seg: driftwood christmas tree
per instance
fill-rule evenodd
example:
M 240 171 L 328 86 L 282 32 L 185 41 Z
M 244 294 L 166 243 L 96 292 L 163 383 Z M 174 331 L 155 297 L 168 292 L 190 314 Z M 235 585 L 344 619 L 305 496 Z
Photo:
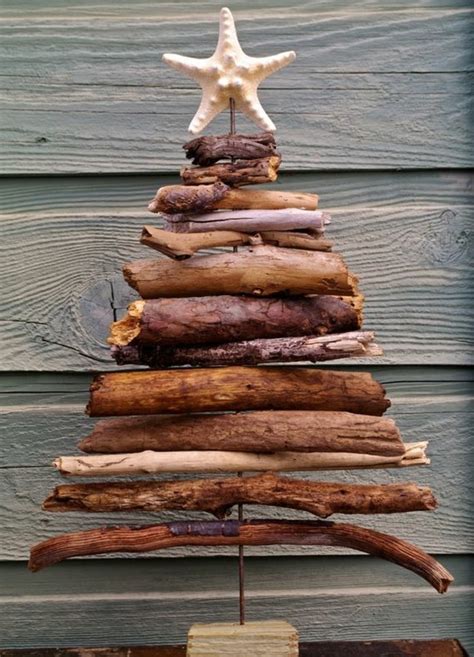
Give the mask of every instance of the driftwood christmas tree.
M 160 188 L 148 209 L 159 214 L 163 228 L 145 225 L 140 242 L 154 250 L 149 259 L 124 264 L 124 278 L 140 296 L 111 328 L 109 340 L 117 365 L 139 365 L 142 369 L 100 375 L 92 382 L 88 414 L 102 418 L 79 444 L 82 455 L 59 456 L 53 463 L 62 475 L 83 476 L 216 472 L 221 476 L 179 481 L 94 482 L 58 485 L 47 497 L 42 508 L 51 512 L 161 510 L 205 511 L 218 518 L 135 527 L 102 528 L 55 537 L 31 548 L 30 566 L 35 571 L 70 557 L 123 551 L 143 552 L 177 546 L 240 546 L 240 622 L 244 624 L 243 545 L 285 544 L 343 546 L 388 559 L 424 577 L 438 592 L 445 592 L 453 578 L 439 563 L 416 547 L 394 537 L 353 525 L 320 520 L 334 514 L 382 514 L 433 510 L 438 505 L 430 489 L 413 483 L 366 485 L 318 482 L 278 475 L 279 471 L 398 467 L 428 464 L 426 442 L 404 443 L 393 420 L 383 416 L 390 404 L 381 385 L 368 373 L 315 368 L 312 363 L 382 354 L 372 331 L 362 330 L 363 302 L 357 279 L 324 235 L 330 216 L 318 208 L 318 195 L 250 187 L 276 181 L 281 160 L 270 121 L 257 99 L 258 82 L 294 59 L 294 52 L 263 58 L 248 58 L 239 46 L 230 10 L 222 9 L 218 47 L 206 61 L 166 54 L 166 62 L 197 80 L 203 88 L 203 100 L 189 130 L 199 133 L 218 112 L 230 107 L 231 129 L 228 135 L 196 137 L 183 146 L 191 165 L 181 168 L 181 184 Z M 306 521 L 243 520 L 243 503 L 278 506 L 310 512 L 320 519 Z M 241 110 L 266 131 L 246 136 L 235 132 L 235 110 Z M 282 634 L 288 638 L 286 652 L 274 646 L 272 654 L 297 654 L 284 624 Z M 199 632 L 191 631 L 189 655 L 199 654 Z M 250 623 L 245 631 L 252 641 L 259 628 Z M 239 505 L 239 519 L 227 519 L 234 505 Z M 214 254 L 201 253 L 211 248 L 221 249 Z M 244 471 L 262 474 L 241 477 Z M 293 366 L 267 366 L 292 362 Z

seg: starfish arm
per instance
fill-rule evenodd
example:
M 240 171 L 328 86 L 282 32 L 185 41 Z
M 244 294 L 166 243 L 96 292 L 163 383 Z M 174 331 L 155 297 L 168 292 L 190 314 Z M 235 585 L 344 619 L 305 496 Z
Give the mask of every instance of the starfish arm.
M 252 58 L 253 60 L 251 67 L 252 72 L 260 79 L 260 81 L 264 79 L 273 73 L 293 62 L 296 57 L 295 51 L 287 51 L 271 56 L 259 58 Z
M 199 80 L 205 73 L 205 65 L 207 64 L 207 60 L 200 60 L 200 59 L 183 56 L 176 54 L 171 54 L 167 53 L 162 55 L 162 60 L 171 67 L 177 70 L 187 76 L 195 80 Z
M 222 54 L 226 52 L 232 52 L 234 56 L 236 55 L 240 56 L 243 52 L 239 42 L 232 13 L 227 7 L 223 7 L 220 12 L 219 23 L 219 30 L 218 43 L 216 49 L 216 53 Z
M 203 130 L 217 115 L 228 107 L 228 99 L 221 98 L 219 99 L 214 96 L 209 97 L 209 96 L 203 89 L 203 96 L 199 107 L 189 126 L 188 131 L 193 134 L 197 134 Z
M 275 132 L 276 127 L 263 108 L 257 95 L 256 91 L 255 91 L 244 99 L 236 104 L 237 108 L 245 114 L 261 128 L 266 131 Z

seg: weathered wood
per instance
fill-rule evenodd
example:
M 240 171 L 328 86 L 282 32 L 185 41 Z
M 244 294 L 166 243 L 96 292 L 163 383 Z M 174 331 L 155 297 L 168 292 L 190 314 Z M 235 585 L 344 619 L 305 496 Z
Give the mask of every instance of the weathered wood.
M 416 443 L 405 443 L 403 455 L 387 456 L 348 452 L 298 452 L 284 451 L 266 454 L 252 452 L 199 450 L 195 451 L 147 451 L 124 454 L 61 456 L 53 460 L 53 465 L 65 476 L 105 476 L 165 473 L 225 472 L 260 471 L 306 471 L 368 468 L 405 467 L 423 465 L 428 465 L 431 461 L 426 457 L 427 440 Z
M 278 620 L 266 620 L 264 621 L 252 621 L 239 624 L 238 622 L 198 623 L 193 624 L 188 631 L 187 652 L 187 657 L 208 657 L 213 654 L 222 657 L 241 657 L 246 654 L 255 657 L 299 657 L 298 631 L 286 621 Z
M 108 418 L 96 422 L 90 434 L 77 445 L 83 452 L 96 453 L 138 452 L 145 450 L 163 451 L 186 450 L 216 450 L 257 451 L 261 453 L 290 450 L 296 452 L 352 452 L 388 456 L 404 455 L 405 449 L 399 431 L 393 419 L 388 417 L 366 416 L 353 413 L 318 411 L 255 411 L 243 413 L 211 414 L 172 416 L 140 416 L 120 418 Z
M 181 370 L 114 372 L 96 376 L 91 385 L 87 411 L 91 417 L 114 415 L 123 415 L 163 413 L 177 413 L 238 410 L 339 410 L 371 415 L 382 415 L 391 403 L 385 396 L 385 389 L 367 372 L 345 372 L 299 367 L 237 367 Z
M 291 249 L 282 249 L 262 244 L 238 253 L 223 253 L 192 258 L 184 261 L 156 260 L 138 260 L 126 264 L 123 269 L 125 279 L 145 300 L 161 297 L 181 297 L 232 294 L 247 294 L 266 296 L 281 293 L 292 294 L 357 295 L 357 279 L 349 271 L 343 259 L 339 254 Z
M 180 175 L 184 185 L 212 184 L 220 181 L 232 187 L 238 187 L 251 184 L 258 184 L 274 182 L 277 178 L 277 172 L 281 162 L 281 158 L 277 155 L 258 159 L 248 160 L 242 160 L 231 163 L 222 163 L 204 167 L 190 167 L 184 166 L 181 168 Z
M 187 142 L 183 147 L 187 158 L 192 160 L 193 165 L 209 166 L 222 159 L 249 160 L 277 155 L 275 138 L 272 132 L 263 132 L 250 135 L 234 134 L 226 134 L 218 136 L 211 135 L 198 137 Z
M 311 211 L 316 210 L 318 203 L 318 195 L 309 193 L 256 190 L 244 190 L 232 188 L 221 182 L 207 185 L 171 185 L 160 188 L 153 200 L 149 203 L 148 208 L 150 212 L 181 216 L 180 213 L 203 213 L 212 210 L 278 210 L 292 208 Z
M 202 233 L 175 233 L 147 225 L 143 227 L 140 242 L 174 259 L 179 260 L 188 258 L 201 249 L 210 249 L 216 247 L 224 247 L 259 244 L 266 243 L 281 247 L 297 248 L 309 250 L 324 251 L 330 251 L 332 246 L 331 242 L 320 237 L 300 232 L 270 231 L 254 234 L 250 234 L 234 231 L 213 231 Z
M 162 345 L 177 345 L 210 344 L 264 338 L 311 335 L 316 336 L 328 333 L 349 331 L 360 327 L 362 319 L 360 313 L 347 303 L 333 296 L 293 297 L 283 299 L 222 295 L 208 297 L 204 296 L 177 298 L 161 298 L 137 301 L 130 304 L 126 316 L 111 325 L 109 344 L 124 346 L 134 341 Z
M 362 331 L 350 331 L 342 334 L 335 334 L 318 337 L 292 337 L 252 340 L 226 343 L 213 346 L 181 347 L 165 347 L 152 344 L 130 344 L 123 346 L 112 345 L 111 354 L 118 365 L 144 365 L 154 368 L 163 368 L 186 365 L 199 366 L 258 365 L 263 363 L 308 362 L 316 363 L 346 358 L 383 356 L 383 351 L 374 341 L 374 332 Z
M 108 512 L 142 510 L 149 512 L 159 512 L 165 510 L 205 511 L 221 519 L 227 516 L 234 505 L 239 504 L 270 505 L 306 511 L 324 519 L 335 513 L 352 514 L 381 514 L 433 510 L 438 506 L 430 488 L 410 483 L 378 485 L 346 484 L 296 480 L 267 473 L 258 476 L 178 481 L 151 481 L 78 484 L 65 484 L 56 486 L 42 504 L 44 511 L 59 512 L 85 511 L 90 512 Z
M 392 536 L 350 524 L 336 524 L 326 521 L 302 521 L 270 522 L 264 520 L 246 521 L 179 522 L 136 528 L 123 527 L 115 528 L 104 528 L 55 537 L 34 546 L 31 550 L 28 567 L 34 572 L 72 557 L 117 552 L 142 552 L 184 545 L 227 545 L 318 544 L 349 547 L 393 562 L 414 572 L 425 579 L 440 593 L 445 593 L 453 579 L 452 575 L 440 564 L 419 548 Z
M 200 214 L 189 215 L 177 214 L 169 214 L 163 215 L 166 229 L 171 232 L 183 233 L 194 232 L 208 232 L 217 230 L 230 231 L 236 231 L 248 233 L 259 233 L 271 231 L 302 230 L 309 232 L 318 237 L 324 232 L 325 225 L 330 222 L 330 215 L 326 212 L 315 210 L 301 210 L 294 208 L 275 210 L 233 210 L 227 211 L 223 210 Z

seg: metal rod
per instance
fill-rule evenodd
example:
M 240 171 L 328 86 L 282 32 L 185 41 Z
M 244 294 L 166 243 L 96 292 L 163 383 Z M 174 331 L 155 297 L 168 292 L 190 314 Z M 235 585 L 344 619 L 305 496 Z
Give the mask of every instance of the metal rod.
M 232 98 L 229 99 L 230 115 L 230 134 L 235 134 L 236 130 L 236 117 L 235 100 Z

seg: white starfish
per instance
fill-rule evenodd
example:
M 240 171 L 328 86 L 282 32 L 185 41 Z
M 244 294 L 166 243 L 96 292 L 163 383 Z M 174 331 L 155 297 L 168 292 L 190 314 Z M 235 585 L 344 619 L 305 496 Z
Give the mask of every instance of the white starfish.
M 201 132 L 219 113 L 229 107 L 230 98 L 234 100 L 236 108 L 245 114 L 264 130 L 275 131 L 275 126 L 264 110 L 257 96 L 257 87 L 266 77 L 292 62 L 296 56 L 294 50 L 267 57 L 250 57 L 244 53 L 239 43 L 232 14 L 228 8 L 222 8 L 220 14 L 219 37 L 216 49 L 212 56 L 205 59 L 201 59 L 172 54 L 163 54 L 163 61 L 199 83 L 202 89 L 202 99 L 198 110 L 189 126 L 189 131 L 194 134 Z

